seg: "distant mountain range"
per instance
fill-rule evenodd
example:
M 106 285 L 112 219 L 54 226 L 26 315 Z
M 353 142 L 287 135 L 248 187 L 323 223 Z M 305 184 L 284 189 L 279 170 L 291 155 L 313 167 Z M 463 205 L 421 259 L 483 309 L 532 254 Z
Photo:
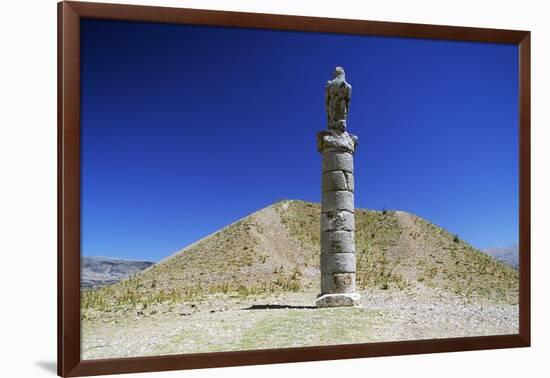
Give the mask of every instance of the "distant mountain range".
M 147 261 L 141 261 L 129 260 L 106 257 L 95 257 L 83 256 L 81 259 L 81 288 L 88 289 L 92 289 L 107 285 L 113 284 L 125 278 L 142 271 L 155 264 Z
M 482 251 L 498 260 L 514 268 L 514 269 L 518 269 L 519 265 L 519 249 L 517 244 L 507 247 L 498 247 L 485 249 Z

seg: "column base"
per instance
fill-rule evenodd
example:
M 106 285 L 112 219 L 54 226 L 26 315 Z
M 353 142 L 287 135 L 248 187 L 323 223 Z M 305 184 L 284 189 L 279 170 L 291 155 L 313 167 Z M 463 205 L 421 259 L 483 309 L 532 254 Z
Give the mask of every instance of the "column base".
M 355 292 L 356 293 L 349 293 L 327 294 L 322 294 L 317 298 L 315 302 L 316 306 L 320 308 L 327 307 L 360 307 L 360 294 Z

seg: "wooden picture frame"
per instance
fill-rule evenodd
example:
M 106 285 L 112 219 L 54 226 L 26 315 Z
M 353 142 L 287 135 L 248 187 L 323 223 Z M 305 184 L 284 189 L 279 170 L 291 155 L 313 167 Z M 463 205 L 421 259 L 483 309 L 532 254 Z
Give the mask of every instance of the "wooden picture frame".
M 60 2 L 58 6 L 58 375 L 63 376 L 75 376 L 185 369 L 337 359 L 519 347 L 530 346 L 530 31 L 520 31 L 338 19 L 160 7 L 71 2 Z M 81 360 L 80 353 L 80 93 L 80 19 L 124 20 L 165 23 L 275 29 L 301 31 L 473 41 L 515 44 L 519 46 L 519 210 L 519 246 L 520 256 L 519 283 L 519 333 L 510 335 L 424 340 L 247 351 L 97 360 Z

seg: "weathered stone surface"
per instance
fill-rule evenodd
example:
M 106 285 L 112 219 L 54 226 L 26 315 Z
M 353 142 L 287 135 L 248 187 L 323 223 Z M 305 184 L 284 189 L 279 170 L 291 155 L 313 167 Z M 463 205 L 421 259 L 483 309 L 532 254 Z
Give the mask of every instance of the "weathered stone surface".
M 344 132 L 333 130 L 327 130 L 320 132 L 317 136 L 317 145 L 318 151 L 322 153 L 326 151 L 333 150 L 339 150 L 346 151 L 352 153 L 354 152 L 357 146 L 358 140 L 357 136 Z
M 353 174 L 345 171 L 330 171 L 322 174 L 322 192 L 344 190 L 353 191 Z
M 322 173 L 330 171 L 341 170 L 353 173 L 353 158 L 352 154 L 348 152 L 338 151 L 328 151 L 322 154 Z
M 350 212 L 344 211 L 337 212 L 330 212 L 321 214 L 321 232 L 330 231 L 352 231 L 355 229 L 354 214 Z
M 354 292 L 356 291 L 355 282 L 355 273 L 333 273 L 334 291 L 335 293 Z
M 326 294 L 319 296 L 316 300 L 316 306 L 321 308 L 326 307 L 356 307 L 360 306 L 360 293 L 341 293 L 339 294 Z
M 328 212 L 345 211 L 354 212 L 354 193 L 349 191 L 331 191 L 329 192 L 324 192 L 322 195 L 322 202 L 321 209 L 322 213 Z
M 321 293 L 324 294 L 347 293 L 352 293 L 356 291 L 355 282 L 355 273 L 329 273 L 321 275 Z
M 351 253 L 355 252 L 355 243 L 354 232 L 350 231 L 327 231 L 321 233 L 321 254 L 344 253 Z
M 325 273 L 356 273 L 356 268 L 355 253 L 334 253 L 332 254 L 321 254 L 321 264 L 326 268 Z
M 337 67 L 333 79 L 328 82 L 326 88 L 326 105 L 328 129 L 317 134 L 317 147 L 322 156 L 322 168 L 321 241 L 321 295 L 316 302 L 318 307 L 347 306 L 354 306 L 359 305 L 359 294 L 355 293 L 355 273 L 356 269 L 355 252 L 355 240 L 353 157 L 357 145 L 358 137 L 346 132 L 346 121 L 351 93 L 351 87 L 345 80 L 345 75 L 342 67 Z
M 348 186 L 348 190 L 349 190 L 352 192 L 354 192 L 354 177 L 353 173 L 348 172 L 344 172 L 344 173 L 346 177 L 346 181 Z
M 345 73 L 342 67 L 336 67 L 333 75 L 333 79 L 327 82 L 325 90 L 325 104 L 327 115 L 327 125 L 329 129 L 346 130 L 346 120 L 349 108 L 352 86 L 345 81 Z

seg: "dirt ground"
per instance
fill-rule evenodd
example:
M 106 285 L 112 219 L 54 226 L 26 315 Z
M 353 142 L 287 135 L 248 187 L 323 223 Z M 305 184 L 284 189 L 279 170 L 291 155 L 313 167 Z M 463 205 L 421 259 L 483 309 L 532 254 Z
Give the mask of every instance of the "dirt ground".
M 440 290 L 419 285 L 405 290 L 377 290 L 361 292 L 363 306 L 355 308 L 338 308 L 318 309 L 313 306 L 317 292 L 284 293 L 242 298 L 225 295 L 212 295 L 198 302 L 156 306 L 138 310 L 90 314 L 82 323 L 82 359 L 94 359 L 260 349 L 408 340 L 492 335 L 513 334 L 518 333 L 518 305 L 468 299 Z

